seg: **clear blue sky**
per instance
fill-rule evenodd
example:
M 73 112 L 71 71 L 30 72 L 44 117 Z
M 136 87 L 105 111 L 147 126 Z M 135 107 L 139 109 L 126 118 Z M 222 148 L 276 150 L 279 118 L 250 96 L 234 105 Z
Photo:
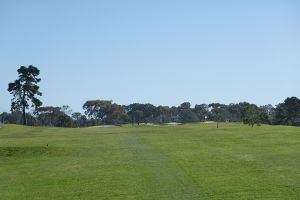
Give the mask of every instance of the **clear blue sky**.
M 50 1 L 28 1 L 0 0 L 0 111 L 9 110 L 11 97 L 7 91 L 7 83 L 17 78 L 16 69 L 22 65 L 34 65 L 40 68 L 42 81 L 41 86 L 43 104 L 59 106 L 66 104 L 70 105 L 74 111 L 80 111 L 85 100 L 94 99 L 111 99 L 120 104 L 129 104 L 134 102 L 159 104 L 173 106 L 189 100 L 192 104 L 217 102 L 224 103 L 247 101 L 261 105 L 270 103 L 276 105 L 289 96 L 300 96 L 300 1 L 282 0 L 225 1 L 159 0 L 142 1 L 138 0 L 68 1 L 54 0 Z

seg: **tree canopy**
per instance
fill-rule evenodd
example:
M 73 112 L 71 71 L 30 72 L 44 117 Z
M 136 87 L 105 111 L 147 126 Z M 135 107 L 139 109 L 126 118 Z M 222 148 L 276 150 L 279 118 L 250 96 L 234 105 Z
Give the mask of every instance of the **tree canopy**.
M 34 114 L 26 113 L 26 117 L 29 125 L 61 126 L 66 127 L 81 127 L 108 124 L 112 124 L 116 125 L 130 123 L 134 123 L 138 124 L 145 123 L 158 123 L 179 122 L 184 123 L 210 121 L 217 121 L 217 127 L 219 122 L 242 122 L 251 126 L 262 124 L 271 124 L 296 125 L 295 120 L 300 118 L 300 100 L 295 97 L 289 97 L 283 102 L 274 107 L 270 105 L 258 106 L 247 102 L 233 103 L 227 105 L 218 103 L 206 104 L 196 104 L 193 108 L 189 102 L 185 102 L 178 106 L 168 107 L 170 106 L 155 106 L 149 103 L 143 104 L 139 103 L 135 103 L 128 105 L 120 105 L 110 100 L 88 100 L 83 104 L 84 114 L 77 112 L 73 112 L 69 106 L 65 105 L 61 107 L 45 106 L 47 107 L 40 107 L 35 110 Z M 2 113 L 0 116 L 0 121 L 7 123 L 22 123 L 22 112 L 17 110 L 10 113 Z

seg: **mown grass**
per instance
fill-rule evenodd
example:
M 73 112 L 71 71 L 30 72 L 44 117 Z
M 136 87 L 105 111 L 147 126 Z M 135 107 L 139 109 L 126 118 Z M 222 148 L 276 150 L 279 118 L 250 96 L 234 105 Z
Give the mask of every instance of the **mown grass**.
M 300 128 L 295 127 L 273 126 L 250 127 L 240 124 L 221 124 L 218 130 L 213 124 L 190 124 L 192 125 L 153 127 L 129 127 L 72 129 L 56 128 L 28 127 L 9 125 L 0 129 L 0 199 L 57 199 L 160 199 L 300 199 Z

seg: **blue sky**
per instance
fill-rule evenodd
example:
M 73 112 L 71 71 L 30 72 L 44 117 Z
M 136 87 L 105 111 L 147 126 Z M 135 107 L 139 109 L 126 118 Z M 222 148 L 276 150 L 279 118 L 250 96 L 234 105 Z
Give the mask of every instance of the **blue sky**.
M 270 103 L 276 105 L 289 96 L 300 96 L 300 3 L 296 0 L 278 1 L 274 0 L 234 1 L 179 1 L 175 0 L 125 1 L 108 0 L 104 1 L 29 1 L 0 0 L 0 111 L 9 110 L 11 97 L 7 91 L 7 83 L 17 78 L 16 69 L 22 65 L 34 65 L 40 68 L 42 81 L 41 86 L 43 104 L 59 106 L 66 104 L 70 105 L 74 111 L 80 111 L 84 101 L 92 99 L 111 99 L 120 104 L 129 104 L 135 102 L 145 103 L 149 102 L 155 105 L 178 105 L 186 100 L 194 104 L 217 102 L 224 103 L 247 101 L 261 105 Z

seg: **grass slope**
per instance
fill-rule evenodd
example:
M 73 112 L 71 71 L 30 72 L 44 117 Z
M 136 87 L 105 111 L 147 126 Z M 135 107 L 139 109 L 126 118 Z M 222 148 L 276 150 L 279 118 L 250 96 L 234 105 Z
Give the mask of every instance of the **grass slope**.
M 53 199 L 57 200 L 76 199 L 220 199 L 300 199 L 300 128 L 295 127 L 273 126 L 250 127 L 239 124 L 222 124 L 218 130 L 211 124 L 194 124 L 172 127 L 132 127 L 81 129 L 35 128 L 10 125 L 0 128 L 0 199 L 31 199 Z

